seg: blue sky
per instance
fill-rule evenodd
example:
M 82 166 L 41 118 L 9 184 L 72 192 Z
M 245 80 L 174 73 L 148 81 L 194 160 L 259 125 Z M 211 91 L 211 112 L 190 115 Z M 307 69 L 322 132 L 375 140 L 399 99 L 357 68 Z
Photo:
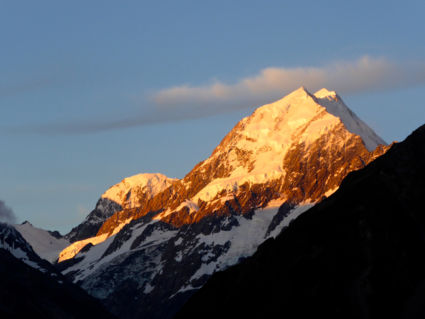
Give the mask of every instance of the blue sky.
M 180 179 L 198 162 L 206 158 L 229 130 L 243 117 L 250 114 L 257 106 L 277 99 L 302 84 L 312 91 L 323 86 L 338 91 L 348 106 L 388 142 L 402 140 L 414 129 L 425 122 L 425 41 L 424 5 L 422 1 L 313 1 L 215 1 L 2 1 L 0 5 L 0 111 L 0 148 L 0 199 L 15 211 L 18 222 L 29 220 L 37 226 L 66 232 L 81 221 L 108 187 L 128 176 L 143 172 L 160 172 Z

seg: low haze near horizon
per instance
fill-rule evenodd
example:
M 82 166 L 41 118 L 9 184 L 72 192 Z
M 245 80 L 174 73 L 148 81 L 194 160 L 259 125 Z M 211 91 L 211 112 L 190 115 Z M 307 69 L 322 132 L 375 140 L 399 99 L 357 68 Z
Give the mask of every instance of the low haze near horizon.
M 16 215 L 18 223 L 27 220 L 39 227 L 66 232 L 83 220 L 106 189 L 126 177 L 143 172 L 159 172 L 171 177 L 181 178 L 198 162 L 206 158 L 229 130 L 243 117 L 249 115 L 257 106 L 276 100 L 303 84 L 311 93 L 322 87 L 337 91 L 349 107 L 386 141 L 402 140 L 413 130 L 425 122 L 425 44 L 422 38 L 425 33 L 424 4 L 420 0 L 401 3 L 394 1 L 358 1 L 351 3 L 336 1 L 260 1 L 163 1 L 159 3 L 140 1 L 75 1 L 71 2 L 43 1 L 2 2 L 0 13 L 2 49 L 0 63 L 0 145 L 2 149 L 0 172 L 0 202 L 8 213 Z

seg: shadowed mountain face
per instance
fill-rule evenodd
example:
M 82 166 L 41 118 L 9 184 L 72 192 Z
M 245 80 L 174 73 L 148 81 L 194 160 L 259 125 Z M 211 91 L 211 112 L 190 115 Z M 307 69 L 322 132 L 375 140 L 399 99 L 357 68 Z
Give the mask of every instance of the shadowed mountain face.
M 58 318 L 93 318 L 97 317 L 106 318 L 115 318 L 106 311 L 97 300 L 91 297 L 80 288 L 74 285 L 64 281 L 59 282 L 25 264 L 16 258 L 6 250 L 0 249 L 0 276 L 1 280 L 0 291 L 0 318 Z
M 0 223 L 0 318 L 93 318 L 98 316 L 102 318 L 115 318 L 106 311 L 100 303 L 75 284 L 71 283 L 49 263 L 38 256 L 20 234 L 10 225 Z
M 422 126 L 403 142 L 395 145 L 384 155 L 361 170 L 349 174 L 336 193 L 304 213 L 275 239 L 270 239 L 260 246 L 255 255 L 238 265 L 216 274 L 185 305 L 176 318 L 196 318 L 200 316 L 212 318 L 235 315 L 239 317 L 265 318 L 277 315 L 286 318 L 423 318 L 425 314 L 425 213 L 424 205 L 425 191 L 425 126 Z

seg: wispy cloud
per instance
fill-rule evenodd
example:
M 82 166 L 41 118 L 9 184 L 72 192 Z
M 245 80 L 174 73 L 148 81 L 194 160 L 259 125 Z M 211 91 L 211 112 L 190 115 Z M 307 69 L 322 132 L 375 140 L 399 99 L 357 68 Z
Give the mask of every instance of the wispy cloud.
M 13 223 L 17 222 L 16 221 L 16 217 L 12 209 L 7 206 L 6 205 L 4 201 L 0 200 L 0 222 Z
M 374 58 L 365 56 L 357 60 L 336 62 L 320 67 L 299 67 L 291 68 L 271 67 L 263 69 L 256 75 L 240 79 L 237 83 L 229 84 L 219 81 L 208 85 L 200 86 L 183 85 L 167 88 L 156 92 L 152 97 L 157 105 L 172 107 L 178 106 L 183 107 L 190 105 L 196 105 L 200 107 L 216 105 L 218 109 L 225 107 L 236 107 L 248 103 L 247 107 L 275 99 L 303 85 L 313 91 L 325 87 L 336 91 L 343 95 L 406 87 L 425 83 L 425 63 L 396 63 L 384 58 Z
M 50 77 L 45 77 L 41 78 L 28 79 L 23 81 L 19 83 L 11 84 L 5 85 L 7 84 L 0 84 L 0 97 L 6 97 L 18 95 L 31 91 L 38 90 L 38 89 L 47 87 L 55 83 L 55 79 Z
M 150 125 L 162 123 L 173 123 L 190 119 L 200 118 L 208 116 L 212 114 L 213 110 L 207 108 L 198 110 L 190 106 L 188 106 L 183 109 L 169 111 L 158 109 L 153 105 L 149 106 L 145 106 L 145 110 L 124 116 L 119 115 L 113 118 L 88 118 L 67 122 L 59 122 L 46 124 L 32 125 L 27 125 L 24 127 L 12 127 L 0 129 L 5 134 L 21 134 L 36 133 L 44 135 L 54 135 L 63 134 L 67 135 L 82 134 L 89 134 L 107 131 L 123 129 L 134 127 Z
M 227 83 L 217 80 L 207 85 L 180 85 L 159 90 L 150 95 L 139 112 L 135 111 L 126 114 L 126 116 L 88 118 L 62 123 L 55 123 L 21 128 L 7 129 L 8 132 L 34 132 L 47 135 L 66 134 L 86 134 L 160 123 L 175 122 L 209 116 L 242 108 L 250 108 L 274 101 L 299 87 L 304 86 L 312 92 L 324 87 L 336 91 L 342 95 L 347 95 L 409 87 L 425 84 L 425 63 L 405 63 L 395 62 L 385 58 L 377 58 L 365 56 L 352 61 L 340 61 L 321 66 L 311 67 L 270 67 L 260 70 L 257 74 L 243 78 L 234 83 Z

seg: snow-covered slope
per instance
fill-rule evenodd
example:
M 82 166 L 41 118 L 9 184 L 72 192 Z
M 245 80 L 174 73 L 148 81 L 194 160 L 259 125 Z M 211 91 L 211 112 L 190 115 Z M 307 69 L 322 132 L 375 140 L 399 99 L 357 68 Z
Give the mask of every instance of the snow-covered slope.
M 259 187 L 273 183 L 273 194 L 256 202 L 264 207 L 269 200 L 277 200 L 316 201 L 322 196 L 336 190 L 343 177 L 350 171 L 361 167 L 375 156 L 368 148 L 375 149 L 382 140 L 347 108 L 340 98 L 330 93 L 326 96 L 323 89 L 317 93 L 320 99 L 301 88 L 278 101 L 258 108 L 252 115 L 241 120 L 223 140 L 208 159 L 200 163 L 181 180 L 174 182 L 171 186 L 134 210 L 124 210 L 113 215 L 105 221 L 97 234 L 113 233 L 113 229 L 129 219 L 139 218 L 151 211 L 162 211 L 155 218 L 171 223 L 177 226 L 198 221 L 223 205 L 225 201 L 238 196 L 254 186 Z M 344 121 L 329 112 L 327 108 L 343 117 Z M 306 178 L 301 178 L 300 170 L 307 174 Z M 314 183 L 315 179 L 320 179 L 320 183 Z M 328 169 L 318 169 L 322 165 Z M 293 186 L 302 182 L 305 184 Z
M 57 261 L 59 254 L 63 249 L 70 245 L 70 242 L 58 234 L 52 235 L 52 233 L 48 231 L 34 227 L 33 225 L 26 221 L 26 222 L 14 226 L 15 228 L 22 236 L 32 247 L 35 252 L 42 258 L 47 260 L 52 263 Z
M 184 225 L 178 228 L 166 223 L 144 217 L 129 223 L 118 233 L 98 245 L 85 249 L 77 254 L 70 266 L 63 273 L 71 277 L 92 295 L 103 300 L 109 309 L 123 318 L 170 318 L 184 300 L 203 285 L 212 273 L 224 269 L 253 254 L 260 243 L 271 236 L 275 236 L 295 218 L 312 205 L 308 204 L 295 207 L 286 204 L 282 208 L 272 206 L 263 209 L 259 209 L 248 215 L 233 215 L 210 218 L 206 218 L 195 224 Z M 133 298 L 128 298 L 129 293 Z
M 222 173 L 208 181 L 194 196 L 181 202 L 178 207 L 188 207 L 191 212 L 204 203 L 218 199 L 217 194 L 224 191 L 230 194 L 236 193 L 243 184 L 260 184 L 288 176 L 289 169 L 282 160 L 302 145 L 303 153 L 307 156 L 310 149 L 323 137 L 327 138 L 325 147 L 345 149 L 358 134 L 361 138 L 360 143 L 364 143 L 371 152 L 380 144 L 386 145 L 376 134 L 353 114 L 336 94 L 323 89 L 316 93 L 320 98 L 311 94 L 302 87 L 282 99 L 273 103 L 260 107 L 250 116 L 243 119 L 225 138 L 209 158 L 196 169 L 196 174 L 208 172 L 211 166 L 222 168 Z M 156 217 L 160 219 L 173 212 L 176 207 L 172 207 Z M 314 201 L 317 198 L 303 198 L 303 200 L 310 199 Z M 334 138 L 336 132 L 341 133 Z M 332 189 L 328 188 L 324 193 Z
M 101 198 L 105 198 L 120 204 L 124 208 L 131 208 L 139 206 L 141 202 L 152 197 L 170 186 L 172 182 L 176 180 L 176 179 L 169 178 L 162 174 L 158 173 L 153 174 L 145 173 L 143 174 L 138 174 L 124 179 L 119 183 L 109 188 L 106 192 L 102 194 Z
M 109 188 L 106 192 L 102 194 L 96 205 L 95 209 L 91 212 L 81 224 L 74 228 L 65 236 L 70 242 L 74 242 L 96 237 L 97 233 L 104 222 L 115 213 L 119 212 L 123 209 L 130 209 L 142 205 L 145 201 L 150 199 L 155 195 L 171 185 L 175 179 L 169 178 L 162 174 L 157 173 L 155 174 L 140 174 L 125 178 L 125 179 Z M 101 242 L 99 238 L 90 241 Z M 75 246 L 82 246 L 80 243 Z
M 278 101 L 258 108 L 252 115 L 241 120 L 226 136 L 213 152 L 209 158 L 195 166 L 183 179 L 172 181 L 155 195 L 132 197 L 127 191 L 110 193 L 121 201 L 121 210 L 114 213 L 103 222 L 95 236 L 87 242 L 78 242 L 79 247 L 78 254 L 72 259 L 63 263 L 64 273 L 71 277 L 93 295 L 102 299 L 109 309 L 125 318 L 147 317 L 152 318 L 169 318 L 195 289 L 199 289 L 213 272 L 223 269 L 254 253 L 259 244 L 268 238 L 275 236 L 293 219 L 309 207 L 335 191 L 348 173 L 362 167 L 385 152 L 387 148 L 379 143 L 384 142 L 351 112 L 336 94 L 322 90 L 313 95 L 302 87 Z M 127 297 L 130 291 L 132 298 Z
M 11 225 L 3 223 L 0 223 L 0 249 L 3 249 L 11 253 L 13 256 L 22 261 L 31 267 L 36 269 L 44 273 L 50 274 L 56 277 L 58 272 L 54 269 L 50 263 L 44 260 L 37 255 L 31 246 L 17 230 Z
M 353 113 L 345 104 L 342 100 L 340 96 L 337 95 L 335 91 L 329 91 L 324 88 L 313 94 L 317 99 L 318 103 L 326 108 L 327 112 L 339 118 L 343 123 L 348 130 L 349 131 L 360 136 L 362 139 L 366 147 L 369 151 L 373 151 L 378 145 L 386 145 L 385 141 L 381 138 L 366 124 Z

